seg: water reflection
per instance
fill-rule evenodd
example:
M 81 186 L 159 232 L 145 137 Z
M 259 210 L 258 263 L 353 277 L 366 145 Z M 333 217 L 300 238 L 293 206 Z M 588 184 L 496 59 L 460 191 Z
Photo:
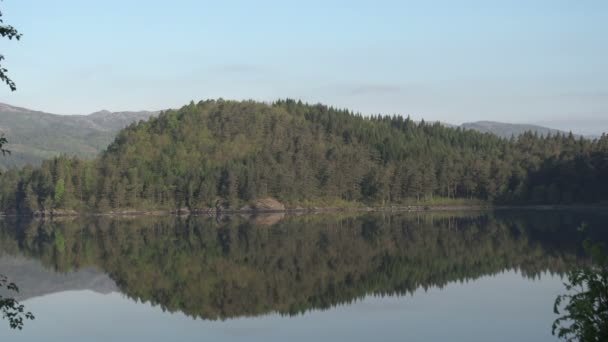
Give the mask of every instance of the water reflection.
M 22 287 L 24 299 L 54 291 L 88 288 L 103 293 L 115 290 L 113 282 L 119 290 L 130 298 L 159 305 L 165 310 L 207 319 L 222 319 L 275 312 L 292 315 L 315 309 L 325 309 L 370 295 L 403 295 L 431 287 L 442 287 L 451 282 L 462 281 L 508 270 L 517 270 L 526 277 L 538 277 L 542 272 L 559 273 L 586 259 L 581 252 L 581 241 L 585 238 L 576 228 L 583 220 L 589 224 L 586 234 L 597 240 L 607 238 L 600 228 L 607 218 L 601 213 L 528 212 L 412 214 L 386 215 L 379 214 L 349 215 L 318 215 L 248 218 L 170 217 L 106 218 L 24 222 L 6 219 L 0 223 L 0 245 L 2 268 Z M 27 258 L 39 259 L 44 268 L 36 269 Z

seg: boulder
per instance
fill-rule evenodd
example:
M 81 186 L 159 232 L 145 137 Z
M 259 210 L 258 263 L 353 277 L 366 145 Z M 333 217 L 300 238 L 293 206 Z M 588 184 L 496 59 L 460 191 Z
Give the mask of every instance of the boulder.
M 253 208 L 258 211 L 284 211 L 286 208 L 284 204 L 273 198 L 269 197 L 265 198 L 264 198 L 256 200 L 253 204 Z

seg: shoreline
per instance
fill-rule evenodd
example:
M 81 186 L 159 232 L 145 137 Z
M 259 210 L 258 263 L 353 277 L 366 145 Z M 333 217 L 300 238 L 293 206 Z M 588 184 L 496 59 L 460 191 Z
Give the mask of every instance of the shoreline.
M 73 210 L 51 210 L 29 214 L 13 214 L 1 213 L 0 217 L 25 217 L 42 219 L 60 217 L 114 217 L 147 216 L 215 216 L 246 214 L 253 215 L 279 214 L 304 214 L 327 213 L 346 213 L 351 212 L 355 213 L 376 212 L 391 213 L 424 212 L 467 211 L 522 210 L 585 210 L 608 209 L 608 204 L 596 204 L 590 205 L 579 204 L 575 205 L 420 205 L 398 206 L 384 206 L 374 207 L 370 206 L 354 207 L 316 207 L 304 208 L 300 207 L 290 208 L 245 208 L 241 209 L 217 208 L 189 209 L 185 208 L 158 210 L 139 210 L 135 209 L 115 210 L 104 212 L 80 212 Z

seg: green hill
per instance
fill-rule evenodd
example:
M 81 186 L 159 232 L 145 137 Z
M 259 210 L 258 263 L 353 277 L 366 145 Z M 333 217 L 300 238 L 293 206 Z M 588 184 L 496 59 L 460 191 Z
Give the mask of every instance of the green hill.
M 4 158 L 0 158 L 0 168 L 21 167 L 27 164 L 38 165 L 44 160 L 63 154 L 70 156 L 76 156 L 83 159 L 93 159 L 113 141 L 118 131 L 132 123 L 147 119 L 159 112 L 142 111 L 134 112 L 117 112 L 101 111 L 86 115 L 58 115 L 22 108 L 0 103 L 0 134 L 4 134 L 10 142 L 6 147 L 14 153 Z M 484 133 L 491 133 L 504 138 L 516 137 L 528 132 L 536 133 L 540 135 L 557 134 L 565 135 L 569 133 L 540 126 L 483 121 L 478 121 L 457 126 L 441 123 L 448 127 L 472 130 Z M 575 134 L 576 139 L 580 136 Z
M 356 203 L 379 205 L 470 199 L 507 203 L 552 203 L 595 202 L 608 199 L 608 162 L 608 136 L 592 141 L 561 135 L 542 137 L 527 132 L 513 141 L 473 131 L 445 127 L 439 124 L 414 123 L 410 118 L 381 116 L 364 117 L 347 111 L 288 100 L 267 104 L 250 101 L 239 102 L 218 100 L 209 100 L 164 112 L 146 122 L 131 125 L 120 132 L 114 141 L 100 157 L 92 161 L 63 157 L 47 161 L 39 168 L 8 172 L 0 180 L 1 207 L 6 211 L 31 212 L 55 209 L 64 209 L 105 211 L 117 209 L 224 208 L 241 208 L 253 205 L 261 198 L 275 198 L 291 207 L 341 205 Z

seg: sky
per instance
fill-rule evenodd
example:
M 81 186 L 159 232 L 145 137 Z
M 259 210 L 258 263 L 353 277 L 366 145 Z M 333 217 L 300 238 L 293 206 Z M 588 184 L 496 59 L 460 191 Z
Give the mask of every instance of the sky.
M 177 108 L 189 102 L 213 98 L 271 101 L 282 98 L 292 98 L 314 103 L 318 102 L 367 114 L 390 114 L 409 115 L 414 119 L 437 120 L 455 124 L 481 120 L 541 124 L 585 134 L 597 134 L 608 130 L 608 0 L 414 1 L 315 1 L 265 1 L 108 0 L 100 1 L 66 0 L 5 0 L 0 2 L 4 23 L 15 26 L 24 36 L 18 42 L 0 39 L 0 53 L 6 57 L 2 64 L 19 87 L 16 93 L 0 86 L 0 102 L 58 114 L 85 114 L 104 109 L 114 111 Z

